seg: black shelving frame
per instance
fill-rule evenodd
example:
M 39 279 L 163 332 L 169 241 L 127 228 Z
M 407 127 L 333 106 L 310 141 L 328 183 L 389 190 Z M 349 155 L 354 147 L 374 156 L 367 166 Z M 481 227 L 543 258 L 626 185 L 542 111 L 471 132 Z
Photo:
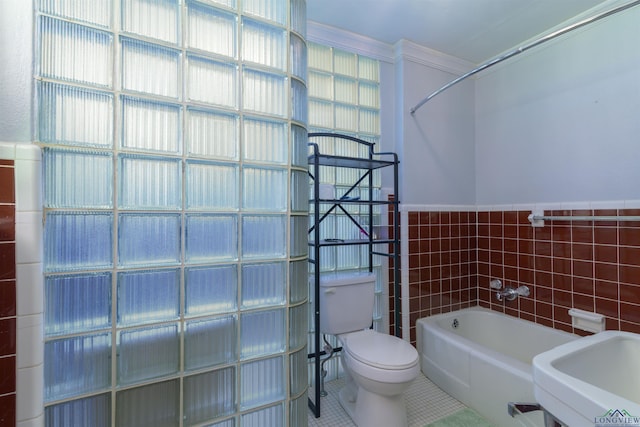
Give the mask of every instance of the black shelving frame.
M 349 135 L 329 132 L 308 133 L 309 145 L 313 151 L 309 156 L 309 174 L 313 183 L 313 197 L 310 203 L 313 207 L 313 220 L 309 230 L 309 241 L 310 251 L 309 262 L 315 266 L 313 279 L 314 285 L 314 347 L 308 355 L 309 359 L 314 359 L 314 391 L 315 401 L 309 396 L 308 403 L 316 418 L 321 416 L 321 357 L 327 354 L 320 347 L 321 334 L 319 330 L 320 322 L 320 251 L 323 246 L 368 245 L 368 270 L 373 272 L 373 255 L 389 257 L 393 263 L 394 291 L 394 335 L 401 337 L 400 266 L 400 228 L 398 170 L 399 163 L 397 154 L 392 152 L 374 152 L 375 144 Z M 320 166 L 354 169 L 362 171 L 360 178 L 355 182 L 340 199 L 320 199 Z M 320 240 L 320 229 L 322 221 L 336 209 L 341 210 L 367 238 L 356 240 Z M 367 157 L 350 157 L 321 154 L 317 143 L 311 140 L 323 137 L 345 139 L 367 146 Z M 373 171 L 384 168 L 393 168 L 393 200 L 373 200 Z M 374 205 L 386 205 L 393 208 L 393 222 L 390 226 L 393 234 L 385 239 L 376 239 L 373 232 L 373 209 Z M 343 206 L 351 204 L 368 206 L 368 232 Z M 349 194 L 365 180 L 368 180 L 368 200 L 350 198 Z M 374 245 L 386 244 L 390 251 L 385 252 L 375 251 Z M 320 205 L 332 205 L 326 212 L 321 213 Z M 336 348 L 334 352 L 342 349 Z

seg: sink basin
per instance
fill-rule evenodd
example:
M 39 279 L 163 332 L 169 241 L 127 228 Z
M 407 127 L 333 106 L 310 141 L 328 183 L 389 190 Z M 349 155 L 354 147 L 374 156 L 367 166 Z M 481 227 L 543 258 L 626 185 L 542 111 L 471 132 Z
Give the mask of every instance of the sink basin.
M 616 331 L 604 331 L 591 336 L 581 338 L 554 348 L 538 355 L 533 359 L 534 394 L 538 403 L 561 422 L 571 427 L 612 424 L 612 417 L 634 417 L 619 421 L 621 425 L 640 425 L 640 334 Z M 610 417 L 608 421 L 601 417 Z

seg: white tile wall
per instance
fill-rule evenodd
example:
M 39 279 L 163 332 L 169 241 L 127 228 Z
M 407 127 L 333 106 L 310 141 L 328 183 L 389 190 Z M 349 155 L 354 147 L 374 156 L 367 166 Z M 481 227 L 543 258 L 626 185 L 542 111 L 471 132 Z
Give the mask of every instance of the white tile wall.
M 14 161 L 15 173 L 16 215 L 16 264 L 17 344 L 16 401 L 16 427 L 40 427 L 44 426 L 43 405 L 44 342 L 43 337 L 43 291 L 42 258 L 43 242 L 41 175 L 41 152 L 39 147 L 33 144 L 0 142 L 0 158 Z

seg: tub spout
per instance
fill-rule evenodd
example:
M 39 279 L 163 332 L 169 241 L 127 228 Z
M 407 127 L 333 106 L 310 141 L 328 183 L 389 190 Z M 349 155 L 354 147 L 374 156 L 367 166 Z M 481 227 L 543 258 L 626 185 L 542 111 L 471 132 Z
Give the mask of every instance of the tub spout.
M 496 297 L 498 301 L 511 301 L 515 300 L 519 296 L 530 296 L 530 291 L 528 287 L 524 285 L 517 288 L 513 288 L 508 286 L 503 290 L 496 292 Z

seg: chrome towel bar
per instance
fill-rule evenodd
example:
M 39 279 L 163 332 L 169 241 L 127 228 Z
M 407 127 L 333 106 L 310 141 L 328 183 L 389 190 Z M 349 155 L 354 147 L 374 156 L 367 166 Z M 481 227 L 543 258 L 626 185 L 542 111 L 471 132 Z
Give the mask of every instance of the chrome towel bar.
M 627 216 L 603 215 L 600 216 L 596 215 L 585 215 L 567 216 L 545 215 L 537 213 L 532 213 L 527 217 L 533 227 L 544 227 L 544 220 L 555 221 L 640 221 L 640 216 L 635 216 L 631 215 Z

